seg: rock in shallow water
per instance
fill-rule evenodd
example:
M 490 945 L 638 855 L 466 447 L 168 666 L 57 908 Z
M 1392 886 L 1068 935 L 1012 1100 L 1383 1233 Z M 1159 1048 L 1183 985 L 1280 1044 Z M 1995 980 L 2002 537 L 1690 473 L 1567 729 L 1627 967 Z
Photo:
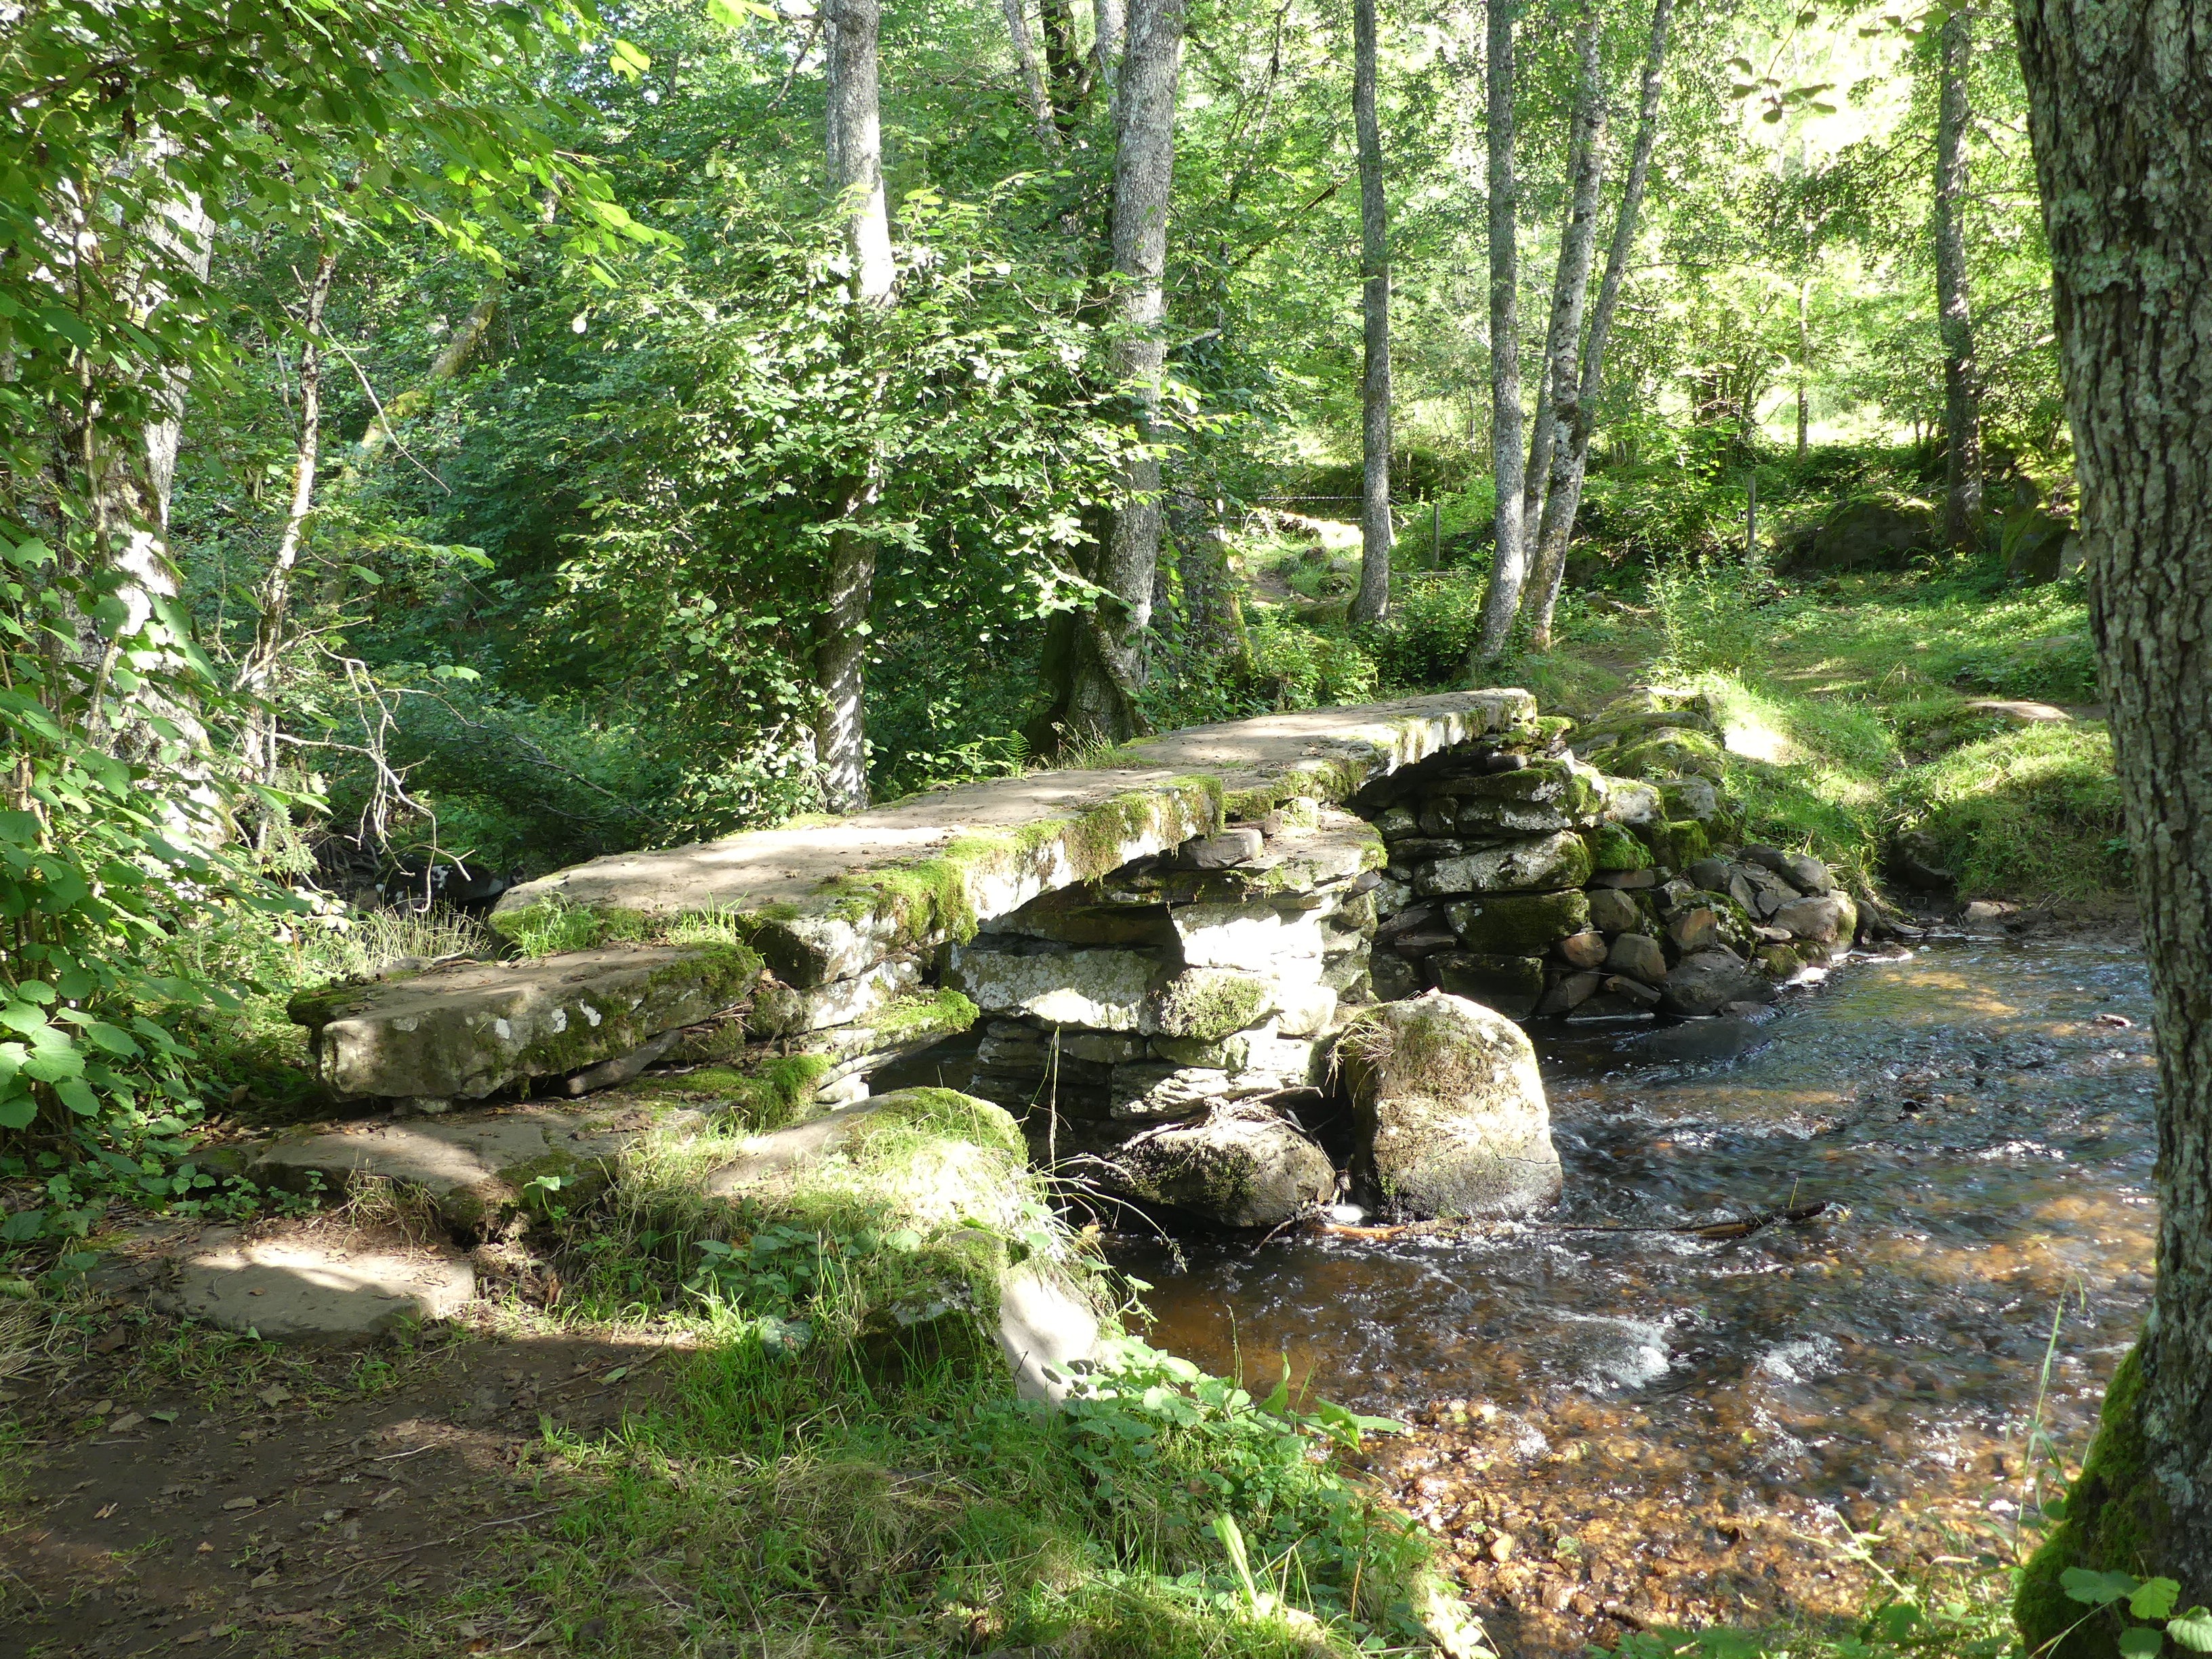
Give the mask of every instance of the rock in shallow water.
M 1510 1213 L 1533 1208 L 1557 1198 L 1563 1178 L 1549 1133 L 1548 1110 L 1529 1039 L 1511 1019 L 1462 997 L 1435 992 L 1361 1014 L 1339 1049 L 1355 1110 L 1356 1143 L 1362 1166 L 1393 1208 L 1401 1214 L 1453 1218 Z
M 1336 1174 L 1327 1155 L 1293 1125 L 1266 1109 L 1225 1107 L 1200 1119 L 1148 1130 L 1133 1137 L 1106 1158 L 1100 1183 L 1143 1200 L 1169 1206 L 1225 1226 L 1243 1229 L 1275 1226 L 1328 1202 L 1335 1194 Z

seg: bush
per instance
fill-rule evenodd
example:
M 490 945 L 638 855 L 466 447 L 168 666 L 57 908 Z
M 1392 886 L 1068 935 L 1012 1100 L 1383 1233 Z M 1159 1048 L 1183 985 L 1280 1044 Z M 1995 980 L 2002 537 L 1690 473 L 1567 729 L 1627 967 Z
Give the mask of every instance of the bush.
M 1481 581 L 1464 572 L 1447 571 L 1402 575 L 1395 586 L 1389 611 L 1381 621 L 1360 630 L 1358 636 L 1374 662 L 1381 685 L 1388 690 L 1430 690 L 1461 682 L 1479 633 L 1483 592 Z
M 1376 664 L 1357 643 L 1344 635 L 1315 629 L 1286 618 L 1279 611 L 1255 609 L 1248 619 L 1252 684 L 1266 707 L 1285 709 L 1370 701 L 1376 695 L 1378 682 Z

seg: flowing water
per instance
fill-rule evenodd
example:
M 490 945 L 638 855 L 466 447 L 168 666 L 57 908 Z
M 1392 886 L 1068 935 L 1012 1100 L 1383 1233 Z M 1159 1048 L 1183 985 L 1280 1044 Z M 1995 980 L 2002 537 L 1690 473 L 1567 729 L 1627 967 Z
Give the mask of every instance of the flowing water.
M 2151 1284 L 2154 1139 L 2147 974 L 2136 948 L 2113 938 L 1954 945 L 1838 965 L 1824 985 L 1792 994 L 1753 1051 L 1726 1065 L 1639 1066 L 1602 1036 L 1540 1042 L 1566 1194 L 1541 1222 L 1371 1241 L 1304 1234 L 1270 1242 L 1124 1247 L 1123 1262 L 1148 1282 L 1156 1343 L 1269 1387 L 1286 1361 L 1300 1387 L 1412 1425 L 1410 1437 L 1370 1442 L 1368 1465 L 1430 1528 L 1509 1650 L 1571 1652 L 1636 1624 L 1752 1623 L 1856 1610 L 1867 1583 L 1850 1531 L 1913 1537 L 1923 1552 L 2006 1551 L 2029 1471 L 2021 1458 L 2047 1351 L 2056 1352 L 2042 1420 L 2078 1460 L 2106 1378 L 2134 1334 Z M 1817 1199 L 1836 1206 L 1816 1220 L 1728 1243 L 1655 1232 L 1572 1232 L 1565 1224 L 1681 1226 Z

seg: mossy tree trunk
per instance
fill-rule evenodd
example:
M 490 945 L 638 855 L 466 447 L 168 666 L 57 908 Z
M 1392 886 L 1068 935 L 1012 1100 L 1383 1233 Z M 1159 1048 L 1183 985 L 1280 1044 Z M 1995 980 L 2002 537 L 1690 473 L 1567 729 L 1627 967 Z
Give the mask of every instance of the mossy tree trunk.
M 2141 1343 L 2114 1380 L 2098 1440 L 2063 1523 L 2030 1569 L 2017 1608 L 2031 1644 L 2046 1642 L 2081 1611 L 2064 1601 L 2058 1575 L 2075 1564 L 2179 1577 L 2186 1605 L 2212 1601 L 2212 4 L 2206 0 L 2015 0 L 2015 15 L 2053 275 L 2055 309 L 2091 580 L 2092 617 L 2137 872 L 2154 999 L 2159 1103 L 2157 1285 Z M 2072 1654 L 2112 1650 L 2113 1632 L 2093 1625 L 2068 1640 Z

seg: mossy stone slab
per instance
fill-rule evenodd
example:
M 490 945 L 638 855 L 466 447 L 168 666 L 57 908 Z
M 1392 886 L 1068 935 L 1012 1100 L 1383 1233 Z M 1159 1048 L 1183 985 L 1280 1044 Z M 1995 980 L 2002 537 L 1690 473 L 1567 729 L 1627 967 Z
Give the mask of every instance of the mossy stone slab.
M 603 1104 L 566 1107 L 540 1103 L 395 1121 L 384 1120 L 280 1137 L 257 1148 L 246 1167 L 249 1177 L 264 1185 L 305 1193 L 319 1176 L 326 1191 L 346 1193 L 367 1179 L 381 1178 L 428 1198 L 449 1227 L 475 1231 L 523 1202 L 526 1188 L 540 1176 L 557 1177 L 562 1203 L 581 1202 L 604 1190 L 623 1148 L 649 1130 L 688 1133 L 706 1125 L 706 1113 L 678 1108 L 642 1104 L 617 1097 Z
M 630 1053 L 662 1033 L 709 1019 L 742 1000 L 754 986 L 761 959 L 744 946 L 706 945 L 668 947 L 609 946 L 515 963 L 465 963 L 399 980 L 334 988 L 294 997 L 290 1017 L 309 1029 L 311 1052 L 320 1081 L 339 1096 L 449 1101 L 480 1098 L 521 1079 L 563 1076 Z
M 1034 773 L 926 795 L 846 818 L 818 820 L 684 847 L 601 858 L 508 890 L 494 910 L 494 927 L 549 900 L 654 919 L 711 910 L 734 916 L 784 982 L 799 988 L 854 975 L 905 947 L 957 937 L 1049 891 L 1073 885 L 1220 830 L 1231 817 L 1261 818 L 1289 801 L 1341 802 L 1368 782 L 1472 738 L 1528 729 L 1535 720 L 1534 700 L 1525 690 L 1505 689 L 1447 693 L 1372 705 L 1297 711 L 1182 731 L 1122 747 L 1099 766 Z

